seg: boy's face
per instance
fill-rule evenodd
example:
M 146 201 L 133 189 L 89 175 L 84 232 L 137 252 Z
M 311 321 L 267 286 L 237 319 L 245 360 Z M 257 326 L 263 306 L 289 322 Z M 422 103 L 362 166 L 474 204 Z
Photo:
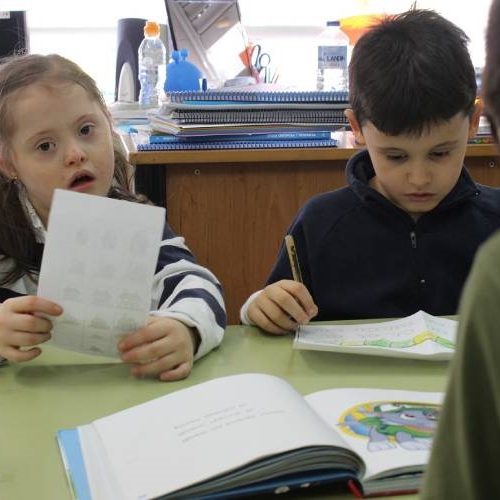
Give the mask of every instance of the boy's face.
M 471 119 L 460 112 L 448 121 L 426 128 L 421 136 L 409 135 L 390 136 L 381 132 L 370 122 L 364 123 L 361 128 L 352 127 L 358 142 L 365 143 L 374 167 L 375 175 L 369 183 L 372 187 L 400 208 L 415 217 L 434 209 L 456 184 L 462 169 L 468 138 L 475 134 L 477 127 L 476 115 Z
M 106 195 L 109 190 L 114 172 L 114 155 L 110 123 L 105 114 L 96 101 L 79 85 L 72 83 L 48 86 L 36 84 L 21 90 L 12 100 L 11 115 L 14 121 L 14 133 L 11 139 L 11 161 L 3 164 L 3 169 L 10 176 L 16 175 L 26 188 L 28 196 L 42 221 L 47 224 L 54 189 L 60 188 L 98 195 Z

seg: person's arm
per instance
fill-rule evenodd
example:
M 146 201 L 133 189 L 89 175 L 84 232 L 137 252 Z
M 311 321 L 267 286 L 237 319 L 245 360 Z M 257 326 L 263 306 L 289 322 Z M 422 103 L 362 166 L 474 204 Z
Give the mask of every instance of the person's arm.
M 4 285 L 0 287 L 0 310 L 5 310 L 6 308 L 2 304 L 10 299 L 24 297 L 33 294 L 34 290 L 32 290 L 28 293 L 25 280 L 29 283 L 29 278 L 25 277 L 19 280 L 13 285 Z M 10 260 L 3 257 L 0 260 L 0 275 L 3 279 L 5 276 L 5 268 L 10 269 Z M 9 359 L 1 355 L 0 356 L 0 366 L 8 363 Z M 39 343 L 47 339 L 42 339 L 40 336 L 34 339 Z M 12 289 L 12 286 L 24 290 L 24 293 Z M 7 309 L 11 308 L 13 302 L 11 301 L 7 303 Z M 30 353 L 33 355 L 36 351 L 38 354 L 42 351 L 38 350 Z M 14 303 L 14 308 L 17 301 L 17 299 Z M 2 318 L 0 322 L 4 321 Z
M 243 325 L 250 325 L 255 326 L 255 325 L 249 317 L 248 314 L 248 310 L 249 306 L 257 296 L 258 295 L 262 292 L 262 290 L 258 290 L 250 295 L 240 309 L 240 320 Z
M 449 384 L 439 422 L 422 494 L 423 499 L 461 498 L 471 500 L 497 497 L 500 490 L 500 477 L 498 473 L 497 458 L 500 447 L 500 339 L 499 331 L 500 317 L 500 274 L 498 265 L 500 261 L 500 236 L 491 240 L 480 250 L 464 289 L 459 314 L 458 346 L 452 363 Z
M 131 372 L 136 376 L 154 376 L 164 381 L 171 381 L 187 377 L 191 371 L 195 359 L 199 358 L 214 348 L 222 341 L 226 320 L 226 316 L 220 283 L 211 272 L 195 263 L 194 258 L 186 246 L 182 237 L 175 236 L 167 224 L 160 250 L 152 292 L 152 308 L 149 321 L 146 325 L 128 334 L 117 344 L 123 361 L 131 364 Z
M 319 311 L 306 285 L 298 280 L 304 276 L 309 280 L 309 271 L 306 265 L 307 258 L 305 241 L 301 234 L 300 224 L 296 221 L 289 230 L 297 236 L 298 244 L 294 247 L 295 272 L 292 271 L 290 256 L 287 252 L 287 246 L 282 244 L 276 261 L 265 288 L 253 293 L 246 301 L 240 310 L 240 318 L 243 323 L 256 326 L 271 334 L 285 334 L 294 331 L 299 324 L 308 323 Z
M 200 358 L 219 345 L 222 340 L 227 320 L 221 284 L 212 272 L 196 263 L 195 259 L 185 244 L 184 238 L 175 235 L 167 224 L 161 246 L 153 287 L 151 315 L 159 317 L 167 317 L 178 320 L 195 330 L 195 334 L 199 337 L 194 359 Z
M 0 360 L 6 359 L 10 361 L 20 362 L 29 361 L 40 355 L 41 349 L 37 346 L 49 340 L 52 327 L 52 322 L 45 316 L 59 316 L 62 312 L 62 308 L 54 302 L 35 296 L 19 296 L 7 299 L 0 304 Z

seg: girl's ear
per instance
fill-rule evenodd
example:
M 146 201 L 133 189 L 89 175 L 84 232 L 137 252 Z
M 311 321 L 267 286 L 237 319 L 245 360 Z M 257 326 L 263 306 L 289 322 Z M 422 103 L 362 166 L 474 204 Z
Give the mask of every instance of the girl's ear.
M 482 101 L 478 98 L 474 106 L 474 110 L 471 116 L 469 121 L 469 125 L 468 138 L 470 139 L 474 137 L 477 133 L 479 125 L 479 121 L 484 107 Z
M 5 176 L 8 178 L 12 179 L 17 178 L 17 173 L 15 168 L 13 164 L 8 160 L 4 154 L 0 152 L 0 172 Z
M 365 142 L 361 128 L 361 127 L 352 109 L 348 108 L 343 112 L 348 120 L 355 139 L 356 143 L 360 145 L 365 145 Z

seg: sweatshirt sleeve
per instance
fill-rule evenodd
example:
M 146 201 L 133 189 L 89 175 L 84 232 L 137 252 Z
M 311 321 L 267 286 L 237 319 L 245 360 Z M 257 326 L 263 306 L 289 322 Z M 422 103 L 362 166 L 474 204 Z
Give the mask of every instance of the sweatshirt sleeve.
M 203 356 L 221 343 L 227 320 L 221 284 L 209 270 L 197 264 L 183 238 L 174 234 L 172 230 L 167 224 L 164 231 L 164 235 L 162 240 L 153 284 L 151 310 L 152 315 L 176 319 L 198 330 L 201 341 L 195 356 L 195 360 Z

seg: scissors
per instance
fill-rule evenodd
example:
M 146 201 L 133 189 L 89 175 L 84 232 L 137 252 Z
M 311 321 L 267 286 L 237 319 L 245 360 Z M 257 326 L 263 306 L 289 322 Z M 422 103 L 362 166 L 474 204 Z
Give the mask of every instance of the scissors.
M 252 68 L 252 75 L 259 81 L 263 81 L 267 83 L 269 79 L 269 66 L 271 62 L 271 58 L 268 52 L 262 52 L 262 48 L 260 44 L 255 44 L 252 48 L 250 56 L 251 70 Z

